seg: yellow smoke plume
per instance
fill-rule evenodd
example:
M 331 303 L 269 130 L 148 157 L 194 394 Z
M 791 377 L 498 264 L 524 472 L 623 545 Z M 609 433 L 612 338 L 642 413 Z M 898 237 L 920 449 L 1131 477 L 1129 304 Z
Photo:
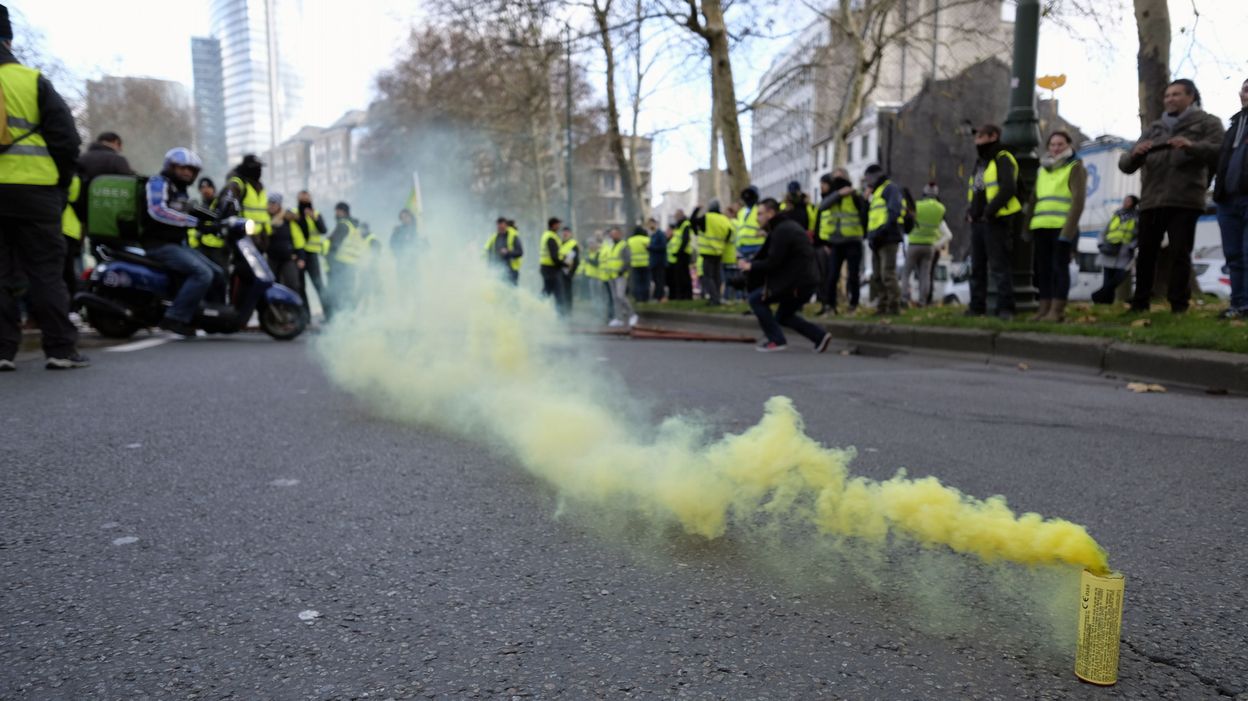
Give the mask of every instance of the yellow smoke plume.
M 910 480 L 903 471 L 883 482 L 850 474 L 853 451 L 825 447 L 807 435 L 792 401 L 782 396 L 767 400 L 761 421 L 745 431 L 714 438 L 694 419 L 675 415 L 655 426 L 615 374 L 596 358 L 594 347 L 570 335 L 547 303 L 532 292 L 503 284 L 480 260 L 479 249 L 449 250 L 436 244 L 420 257 L 397 267 L 387 260 L 378 261 L 370 277 L 372 290 L 354 311 L 341 311 L 314 347 L 330 378 L 381 415 L 438 427 L 496 447 L 555 489 L 563 502 L 599 510 L 626 510 L 662 527 L 676 524 L 687 533 L 715 540 L 734 528 L 795 527 L 851 542 L 886 543 L 895 538 L 945 548 L 990 562 L 1006 561 L 1028 565 L 1072 565 L 1102 574 L 1109 571 L 1106 553 L 1081 525 L 1032 513 L 1016 514 L 1001 496 L 975 499 L 931 477 Z M 670 353 L 690 352 L 694 346 L 672 345 Z

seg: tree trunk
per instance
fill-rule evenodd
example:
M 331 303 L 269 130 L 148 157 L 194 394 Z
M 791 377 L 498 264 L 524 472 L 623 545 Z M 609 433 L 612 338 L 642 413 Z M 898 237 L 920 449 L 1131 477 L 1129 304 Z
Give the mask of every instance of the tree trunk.
M 631 228 L 637 225 L 636 196 L 632 175 L 633 171 L 629 156 L 635 157 L 635 148 L 630 148 L 626 155 L 619 126 L 620 115 L 616 95 L 614 50 L 610 30 L 609 15 L 611 0 L 607 0 L 601 5 L 595 0 L 593 7 L 606 67 L 606 88 L 608 115 L 607 120 L 609 147 L 615 159 L 621 184 L 624 205 L 625 233 L 631 233 Z
M 751 182 L 746 162 L 738 116 L 732 70 L 729 54 L 729 39 L 724 22 L 720 0 L 701 0 L 702 11 L 706 21 L 704 37 L 707 42 L 712 68 L 712 88 L 714 108 L 718 116 L 733 195 L 738 196 Z
M 720 136 L 718 122 L 718 115 L 713 100 L 712 105 L 710 136 L 710 197 L 705 197 L 703 193 L 699 193 L 700 204 L 704 206 L 712 199 L 717 199 L 721 190 L 719 157 L 720 153 Z M 725 207 L 727 203 L 722 203 Z
M 1162 115 L 1164 91 L 1170 80 L 1169 58 L 1170 52 L 1171 29 L 1167 0 L 1133 0 L 1139 41 L 1137 58 L 1141 130 L 1145 129 Z

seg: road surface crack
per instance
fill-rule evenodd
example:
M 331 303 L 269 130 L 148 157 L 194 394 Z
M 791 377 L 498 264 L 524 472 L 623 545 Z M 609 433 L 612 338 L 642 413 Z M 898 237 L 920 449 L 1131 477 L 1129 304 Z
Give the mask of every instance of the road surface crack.
M 1184 672 L 1194 677 L 1200 682 L 1223 697 L 1236 698 L 1238 693 L 1225 687 L 1218 681 L 1202 674 L 1185 666 L 1176 659 L 1142 651 L 1129 641 L 1124 640 L 1122 644 L 1137 655 L 1155 664 Z

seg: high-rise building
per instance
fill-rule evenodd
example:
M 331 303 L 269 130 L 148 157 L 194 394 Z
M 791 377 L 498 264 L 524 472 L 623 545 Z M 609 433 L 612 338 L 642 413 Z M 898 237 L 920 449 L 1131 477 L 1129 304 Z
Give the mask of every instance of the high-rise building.
M 227 164 L 227 152 L 224 110 L 224 94 L 222 78 L 220 42 L 214 38 L 194 37 L 192 41 L 193 72 L 196 121 L 195 148 L 204 162 L 204 173 L 214 178 L 224 175 Z
M 248 153 L 260 154 L 274 147 L 301 126 L 295 121 L 302 106 L 302 78 L 297 70 L 296 54 L 300 51 L 302 0 L 211 0 L 211 34 L 219 42 L 227 157 L 232 165 Z

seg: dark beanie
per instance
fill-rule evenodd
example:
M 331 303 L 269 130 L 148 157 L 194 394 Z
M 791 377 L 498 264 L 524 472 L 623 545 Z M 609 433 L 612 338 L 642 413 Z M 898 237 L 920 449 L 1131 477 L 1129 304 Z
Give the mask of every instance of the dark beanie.
M 788 193 L 793 194 L 798 194 L 801 190 L 801 186 L 800 182 L 795 180 L 788 183 L 787 188 Z
M 349 215 L 350 213 L 350 207 L 348 203 L 344 201 L 339 201 L 335 206 L 335 210 L 341 210 L 345 211 Z
M 12 26 L 10 21 L 8 9 L 5 5 L 0 5 L 0 41 L 13 39 L 14 37 Z

